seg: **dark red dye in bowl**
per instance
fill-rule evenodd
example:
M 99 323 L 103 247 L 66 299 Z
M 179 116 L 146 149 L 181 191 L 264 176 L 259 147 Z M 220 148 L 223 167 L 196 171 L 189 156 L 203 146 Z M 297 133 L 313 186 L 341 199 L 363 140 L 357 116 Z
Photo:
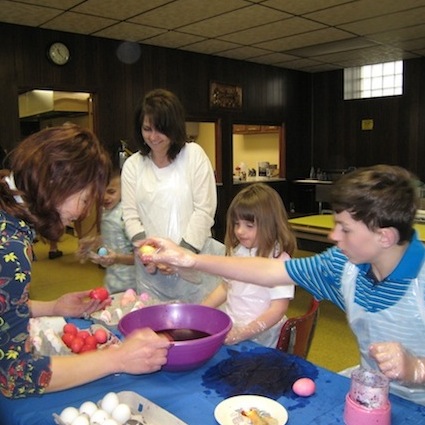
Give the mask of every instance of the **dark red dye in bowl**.
M 163 366 L 163 370 L 174 371 L 183 371 L 197 368 L 210 359 L 221 347 L 227 334 L 231 328 L 232 324 L 229 316 L 220 310 L 214 308 L 192 304 L 175 303 L 149 306 L 125 315 L 118 324 L 118 329 L 125 336 L 137 329 L 150 328 L 156 332 L 183 330 L 190 330 L 192 334 L 210 334 L 204 337 L 173 342 L 173 346 L 169 349 L 167 363 Z

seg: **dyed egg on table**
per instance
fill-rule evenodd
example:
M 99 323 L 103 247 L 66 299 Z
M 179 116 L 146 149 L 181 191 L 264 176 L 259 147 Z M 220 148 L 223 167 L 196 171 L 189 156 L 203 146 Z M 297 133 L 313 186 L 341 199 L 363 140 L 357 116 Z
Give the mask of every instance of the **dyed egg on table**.
M 314 394 L 315 392 L 316 386 L 313 380 L 309 378 L 301 378 L 294 382 L 294 383 L 292 387 L 294 393 L 300 396 L 304 397 L 308 397 Z

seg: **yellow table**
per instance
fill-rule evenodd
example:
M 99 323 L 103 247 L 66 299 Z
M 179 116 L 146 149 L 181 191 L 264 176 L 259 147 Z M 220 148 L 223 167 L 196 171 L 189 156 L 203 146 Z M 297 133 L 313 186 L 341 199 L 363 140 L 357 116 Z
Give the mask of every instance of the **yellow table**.
M 321 215 L 313 215 L 294 218 L 288 220 L 295 233 L 297 238 L 326 243 L 332 243 L 328 238 L 328 235 L 334 224 L 333 219 L 333 215 L 328 215 L 325 214 Z M 415 223 L 414 226 L 418 233 L 419 239 L 423 242 L 425 242 L 425 223 Z

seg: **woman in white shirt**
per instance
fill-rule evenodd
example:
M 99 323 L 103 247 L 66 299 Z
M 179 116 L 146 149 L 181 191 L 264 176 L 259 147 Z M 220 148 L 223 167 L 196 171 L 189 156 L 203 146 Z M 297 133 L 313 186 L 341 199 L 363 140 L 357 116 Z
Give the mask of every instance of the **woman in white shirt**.
M 129 238 L 133 241 L 146 237 L 157 236 L 166 237 L 195 252 L 224 254 L 224 246 L 210 237 L 217 205 L 216 185 L 212 166 L 206 154 L 198 144 L 186 142 L 185 116 L 182 104 L 174 94 L 164 89 L 156 89 L 146 95 L 136 112 L 136 136 L 140 150 L 125 161 L 122 172 L 122 202 L 124 222 Z M 144 292 L 161 301 L 178 300 L 188 302 L 200 302 L 205 294 L 216 286 L 217 278 L 197 273 L 183 276 L 173 273 L 166 267 L 142 264 L 136 260 L 136 276 L 138 293 Z

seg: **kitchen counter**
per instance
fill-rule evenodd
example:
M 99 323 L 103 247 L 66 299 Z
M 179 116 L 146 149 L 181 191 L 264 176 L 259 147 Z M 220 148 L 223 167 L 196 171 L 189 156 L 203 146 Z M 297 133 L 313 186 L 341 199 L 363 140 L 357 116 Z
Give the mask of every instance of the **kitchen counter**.
M 327 238 L 334 225 L 334 220 L 333 215 L 323 214 L 321 215 L 311 215 L 289 219 L 289 222 L 298 239 L 306 239 L 330 244 L 332 242 Z M 418 234 L 419 239 L 423 242 L 425 242 L 425 224 L 421 222 L 415 222 L 414 227 Z
M 312 179 L 306 178 L 308 179 L 301 179 L 293 180 L 293 183 L 300 184 L 315 184 L 313 185 L 320 184 L 332 184 L 333 182 L 329 180 L 324 180 Z
M 258 177 L 249 177 L 248 176 L 246 180 L 240 180 L 234 176 L 233 180 L 233 184 L 241 184 L 254 183 L 261 182 L 265 183 L 272 182 L 282 182 L 286 181 L 286 178 L 274 177 L 260 177 L 256 176 Z

